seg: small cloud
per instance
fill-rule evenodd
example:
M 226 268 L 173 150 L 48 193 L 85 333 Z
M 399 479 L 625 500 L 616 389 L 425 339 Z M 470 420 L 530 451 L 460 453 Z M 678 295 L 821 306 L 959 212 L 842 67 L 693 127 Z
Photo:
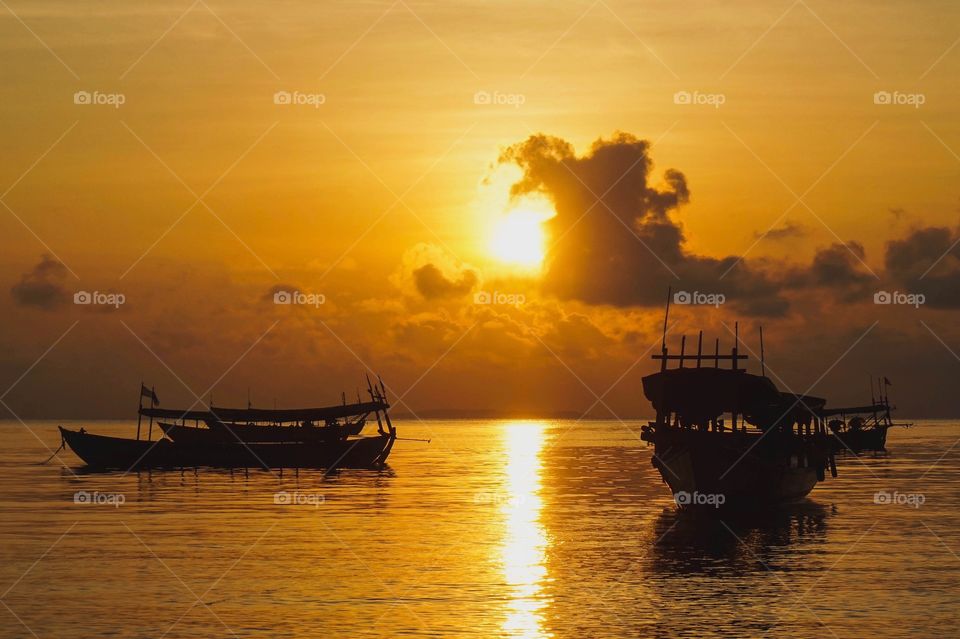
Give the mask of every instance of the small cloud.
M 38 308 L 42 310 L 53 310 L 69 301 L 71 293 L 64 288 L 61 283 L 67 274 L 67 269 L 63 264 L 49 255 L 44 254 L 38 264 L 29 272 L 22 275 L 20 281 L 11 288 L 11 295 L 16 303 L 21 306 Z
M 755 238 L 759 239 L 780 240 L 804 236 L 807 234 L 807 228 L 797 223 L 788 221 L 783 226 L 769 229 L 765 232 L 754 232 Z
M 462 297 L 468 294 L 476 287 L 480 280 L 477 270 L 461 262 L 440 247 L 423 243 L 413 246 L 405 252 L 398 269 L 390 279 L 400 290 L 412 296 L 428 300 Z
M 479 280 L 474 270 L 464 270 L 458 279 L 448 279 L 438 267 L 431 262 L 414 270 L 412 274 L 416 288 L 424 298 L 430 299 L 456 297 L 465 295 L 473 290 Z

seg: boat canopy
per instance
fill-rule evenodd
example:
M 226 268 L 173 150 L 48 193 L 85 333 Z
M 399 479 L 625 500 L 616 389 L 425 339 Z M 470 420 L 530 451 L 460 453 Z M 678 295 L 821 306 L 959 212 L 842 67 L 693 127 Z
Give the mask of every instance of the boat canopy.
M 712 418 L 724 413 L 751 413 L 761 407 L 779 404 L 782 395 L 768 378 L 747 373 L 741 369 L 697 368 L 679 368 L 665 370 L 644 377 L 642 381 L 645 395 L 659 413 L 677 413 L 693 419 Z
M 839 415 L 874 414 L 875 413 L 885 413 L 888 408 L 886 404 L 874 404 L 865 406 L 851 407 L 823 408 L 817 412 L 822 417 L 829 417 Z
M 231 408 L 213 407 L 209 410 L 191 410 L 151 407 L 144 407 L 139 410 L 141 415 L 154 418 L 184 420 L 197 420 L 209 422 L 277 422 L 320 421 L 355 416 L 362 416 L 374 412 L 385 411 L 390 407 L 385 401 L 373 401 L 316 408 L 288 409 L 279 409 Z

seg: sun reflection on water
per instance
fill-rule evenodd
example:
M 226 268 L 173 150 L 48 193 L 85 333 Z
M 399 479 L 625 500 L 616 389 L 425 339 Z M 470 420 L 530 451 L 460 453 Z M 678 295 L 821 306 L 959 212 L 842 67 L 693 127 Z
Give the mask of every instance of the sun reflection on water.
M 549 541 L 540 520 L 542 501 L 540 494 L 541 484 L 541 462 L 540 455 L 545 439 L 546 424 L 539 422 L 514 422 L 506 425 L 504 433 L 507 459 L 506 498 L 501 505 L 501 511 L 505 517 L 506 530 L 502 552 L 502 562 L 505 580 L 511 589 L 507 615 L 502 629 L 509 636 L 531 638 L 550 637 L 543 629 L 543 610 L 545 603 L 541 590 L 546 577 L 545 555 Z

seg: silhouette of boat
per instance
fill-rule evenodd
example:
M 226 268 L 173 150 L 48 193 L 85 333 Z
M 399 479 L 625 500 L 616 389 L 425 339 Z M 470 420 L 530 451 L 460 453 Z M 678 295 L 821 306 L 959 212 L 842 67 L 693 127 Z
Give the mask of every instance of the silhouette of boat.
M 820 411 L 820 416 L 826 420 L 832 437 L 831 442 L 836 452 L 859 454 L 863 452 L 886 452 L 886 441 L 888 430 L 894 426 L 910 427 L 909 423 L 894 423 L 892 416 L 892 407 L 884 388 L 891 384 L 885 376 L 877 383 L 880 391 L 878 400 L 873 394 L 873 386 L 871 380 L 871 404 L 863 406 L 827 408 Z
M 644 394 L 656 410 L 656 419 L 642 428 L 641 438 L 654 446 L 652 463 L 671 490 L 680 508 L 748 508 L 796 500 L 806 496 L 829 469 L 836 477 L 836 467 L 825 423 L 820 415 L 825 399 L 782 392 L 764 375 L 750 374 L 737 365 L 748 356 L 739 354 L 739 329 L 735 327 L 733 348 L 729 355 L 720 355 L 718 339 L 714 354 L 704 356 L 700 332 L 696 354 L 685 354 L 685 336 L 679 354 L 669 354 L 666 344 L 666 316 L 661 353 L 652 357 L 661 362 L 661 371 L 642 378 Z M 677 361 L 678 368 L 668 369 L 669 361 Z M 720 368 L 720 361 L 730 362 L 730 368 Z
M 134 469 L 199 467 L 330 468 L 335 467 L 376 468 L 384 465 L 398 435 L 388 413 L 389 406 L 382 381 L 376 386 L 367 381 L 371 401 L 316 408 L 290 409 L 218 408 L 200 411 L 158 408 L 155 392 L 141 385 L 141 402 L 136 439 L 105 436 L 59 427 L 63 442 L 90 467 L 101 469 Z M 174 436 L 152 441 L 152 423 L 154 418 L 174 419 L 181 423 L 164 423 L 166 435 Z M 359 434 L 371 413 L 376 417 L 377 434 L 364 436 Z M 149 417 L 150 428 L 146 439 L 140 439 L 142 417 Z M 142 407 L 142 396 L 150 397 L 150 407 Z M 186 421 L 194 421 L 197 426 L 187 426 Z M 325 423 L 320 427 L 302 424 Z M 208 426 L 199 427 L 201 420 Z M 283 426 L 288 423 L 301 425 Z
M 297 421 L 292 425 L 263 425 L 251 423 L 226 422 L 208 417 L 209 421 L 204 420 L 205 426 L 189 426 L 182 424 L 158 422 L 159 427 L 168 438 L 176 442 L 192 444 L 203 444 L 241 441 L 250 443 L 283 442 L 325 442 L 341 440 L 361 432 L 366 422 L 365 416 L 352 421 L 340 421 L 329 419 L 321 426 L 314 425 L 313 421 Z M 217 408 L 210 411 L 222 419 L 221 409 Z M 355 410 L 356 406 L 350 406 L 351 410 Z

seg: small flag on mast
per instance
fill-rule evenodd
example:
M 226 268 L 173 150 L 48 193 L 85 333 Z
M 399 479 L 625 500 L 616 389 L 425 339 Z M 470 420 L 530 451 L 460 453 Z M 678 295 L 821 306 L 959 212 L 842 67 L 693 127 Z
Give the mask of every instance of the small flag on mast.
M 884 385 L 887 386 L 891 386 L 892 384 L 892 382 L 886 377 L 883 378 L 884 382 Z
M 141 384 L 141 396 L 146 397 L 151 399 L 151 405 L 159 405 L 159 400 L 155 393 L 152 389 L 146 387 L 145 385 Z

